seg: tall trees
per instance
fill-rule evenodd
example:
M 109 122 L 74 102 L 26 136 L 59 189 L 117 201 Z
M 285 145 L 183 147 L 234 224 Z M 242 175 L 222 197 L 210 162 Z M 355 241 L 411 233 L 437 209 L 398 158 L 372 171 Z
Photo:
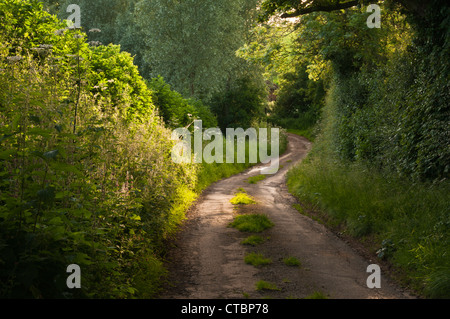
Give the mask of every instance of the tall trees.
M 146 50 L 142 34 L 139 28 L 136 24 L 134 14 L 136 3 L 140 0 L 98 0 L 94 1 L 86 0 L 63 0 L 59 2 L 54 0 L 43 0 L 50 12 L 58 14 L 58 17 L 63 20 L 68 18 L 70 14 L 66 11 L 70 4 L 75 4 L 80 6 L 81 14 L 81 26 L 87 33 L 89 41 L 98 41 L 104 45 L 113 44 L 120 44 L 122 51 L 127 51 L 134 57 L 135 63 L 139 68 L 140 73 L 145 77 L 149 72 L 148 65 L 143 59 L 143 52 Z M 97 28 L 101 32 L 90 33 L 86 31 Z
M 364 7 L 358 9 L 355 5 L 344 11 L 326 12 L 339 4 L 351 6 L 352 1 L 310 1 L 266 0 L 261 7 L 263 20 L 274 14 L 283 17 L 302 16 L 295 21 L 298 38 L 297 53 L 306 63 L 310 73 L 324 62 L 330 67 L 333 90 L 334 112 L 333 144 L 338 155 L 344 160 L 365 162 L 373 166 L 418 179 L 440 179 L 449 177 L 450 148 L 448 135 L 449 117 L 449 75 L 450 66 L 448 62 L 449 42 L 448 14 L 450 9 L 446 1 L 435 0 L 425 4 L 413 0 L 380 2 L 382 9 L 382 29 L 369 29 L 366 24 L 367 14 Z
M 248 90 L 248 84 L 255 86 L 251 91 L 260 93 L 264 85 L 259 71 L 245 60 L 237 56 L 236 52 L 245 42 L 256 16 L 256 7 L 258 0 L 222 0 L 218 1 L 200 0 L 133 0 L 129 1 L 119 0 L 101 0 L 94 2 L 86 0 L 65 0 L 59 9 L 59 17 L 63 19 L 67 18 L 66 7 L 70 2 L 80 5 L 82 17 L 82 27 L 87 31 L 92 28 L 101 29 L 100 33 L 89 34 L 89 41 L 101 41 L 104 45 L 111 43 L 120 44 L 122 49 L 134 55 L 141 74 L 149 81 L 161 77 L 168 83 L 173 90 L 179 92 L 183 97 L 200 99 L 208 104 L 213 100 L 217 102 L 220 95 L 223 99 L 225 95 L 235 94 L 237 90 Z M 252 114 L 260 112 L 261 102 L 253 106 Z M 53 0 L 45 0 L 50 5 L 54 5 Z M 253 96 L 255 101 L 261 101 L 260 97 Z M 233 113 L 231 118 L 237 117 Z M 192 112 L 186 111 L 185 115 Z
M 175 0 L 157 0 L 151 1 L 141 0 L 137 5 L 136 20 L 144 35 L 146 45 L 149 49 L 144 52 L 144 59 L 150 66 L 152 77 L 160 75 L 178 91 L 185 95 L 208 98 L 213 94 L 225 88 L 230 80 L 238 77 L 242 70 L 246 69 L 245 62 L 236 57 L 235 52 L 244 42 L 253 9 L 256 7 L 256 0 L 247 1 L 241 0 L 224 1 L 194 0 L 179 1 Z

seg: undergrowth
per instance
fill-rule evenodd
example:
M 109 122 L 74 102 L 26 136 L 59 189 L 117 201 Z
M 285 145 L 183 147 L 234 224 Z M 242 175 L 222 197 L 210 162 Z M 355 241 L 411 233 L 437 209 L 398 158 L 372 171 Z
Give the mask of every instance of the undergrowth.
M 369 249 L 380 258 L 389 261 L 400 271 L 398 278 L 421 294 L 433 298 L 450 298 L 450 254 L 448 253 L 450 245 L 450 217 L 449 213 L 450 193 L 450 184 L 446 180 L 434 183 L 430 182 L 412 181 L 405 177 L 400 177 L 396 174 L 367 167 L 364 163 L 347 163 L 337 158 L 333 152 L 331 133 L 333 125 L 333 100 L 328 100 L 325 110 L 321 134 L 308 158 L 291 170 L 287 176 L 288 190 L 309 208 L 320 211 L 320 220 L 334 227 L 338 226 L 346 233 L 369 245 Z
M 104 46 L 86 42 L 87 34 L 78 29 L 70 29 L 55 17 L 42 10 L 42 3 L 36 0 L 9 0 L 0 2 L 0 298 L 151 298 L 157 294 L 167 273 L 162 262 L 166 241 L 174 235 L 187 210 L 203 189 L 213 182 L 241 171 L 251 164 L 174 164 L 170 155 L 174 142 L 153 101 L 155 96 L 139 73 L 132 56 L 115 45 Z M 82 289 L 69 289 L 66 284 L 67 266 L 73 264 L 81 266 Z

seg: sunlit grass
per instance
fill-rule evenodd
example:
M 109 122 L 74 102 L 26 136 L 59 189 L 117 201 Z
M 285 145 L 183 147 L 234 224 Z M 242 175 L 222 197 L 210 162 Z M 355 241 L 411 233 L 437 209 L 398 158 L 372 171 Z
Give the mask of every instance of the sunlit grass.
M 269 219 L 266 215 L 260 214 L 249 214 L 243 215 L 236 216 L 233 222 L 229 224 L 229 226 L 237 229 L 242 232 L 247 232 L 258 233 L 263 231 L 274 226 L 274 225 Z
M 343 232 L 369 243 L 368 248 L 380 258 L 388 260 L 402 270 L 400 278 L 419 292 L 429 296 L 450 297 L 450 289 L 441 287 L 450 287 L 450 255 L 444 252 L 448 251 L 450 234 L 449 220 L 450 184 L 445 182 L 435 185 L 409 181 L 369 171 L 365 168 L 354 164 L 348 167 L 318 158 L 311 158 L 289 171 L 288 176 L 288 185 L 290 192 L 319 213 L 317 219 L 333 227 L 339 226 Z
M 233 205 L 244 205 L 255 204 L 256 202 L 251 196 L 247 194 L 242 192 L 238 192 L 230 201 Z

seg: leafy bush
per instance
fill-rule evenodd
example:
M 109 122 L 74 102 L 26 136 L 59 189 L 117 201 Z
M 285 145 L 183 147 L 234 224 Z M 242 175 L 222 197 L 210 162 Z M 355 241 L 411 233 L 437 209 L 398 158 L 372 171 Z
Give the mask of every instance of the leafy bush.
M 450 144 L 448 136 L 450 95 L 448 76 L 449 63 L 447 57 L 449 50 L 447 21 L 449 8 L 443 5 L 441 11 L 430 5 L 430 10 L 421 18 L 409 16 L 410 25 L 404 16 L 395 11 L 386 14 L 383 28 L 377 31 L 366 28 L 364 17 L 358 10 L 351 10 L 346 14 L 332 13 L 308 17 L 305 38 L 321 47 L 317 53 L 332 64 L 333 69 L 331 98 L 335 107 L 334 147 L 343 160 L 364 162 L 379 168 L 420 180 L 437 180 L 449 178 Z
M 213 113 L 217 115 L 219 126 L 224 132 L 226 128 L 247 128 L 251 127 L 252 123 L 259 120 L 263 117 L 264 112 L 265 94 L 265 90 L 249 77 L 244 77 L 237 80 L 226 90 L 213 96 L 210 103 Z
M 4 297 L 51 298 L 71 298 L 76 297 L 111 298 L 151 297 L 157 292 L 165 272 L 159 256 L 163 239 L 170 235 L 183 217 L 181 213 L 194 198 L 191 191 L 195 186 L 197 170 L 193 165 L 176 165 L 170 160 L 171 132 L 163 126 L 150 99 L 150 93 L 139 76 L 128 54 L 119 52 L 118 46 L 90 47 L 85 43 L 85 35 L 77 30 L 68 30 L 56 18 L 44 13 L 38 1 L 12 1 L 1 1 L 0 66 L 0 253 L 0 295 Z M 69 290 L 65 284 L 67 266 L 74 263 L 82 268 L 82 289 Z M 105 90 L 99 88 L 102 84 L 109 85 Z
M 309 119 L 309 126 L 315 125 L 320 115 L 320 110 L 323 104 L 325 92 L 323 80 L 319 80 L 315 81 L 310 79 L 308 74 L 306 65 L 301 65 L 296 67 L 294 71 L 283 75 L 281 81 L 282 85 L 278 93 L 273 113 L 276 115 L 275 119 L 295 119 L 305 117 Z M 294 126 L 284 126 L 287 128 L 299 128 Z
M 172 90 L 169 84 L 165 83 L 162 77 L 152 79 L 149 83 L 149 86 L 153 92 L 153 100 L 165 122 L 169 127 L 174 128 L 185 127 L 191 124 L 196 119 L 203 120 L 203 127 L 210 128 L 217 127 L 217 120 L 208 107 L 199 100 L 190 99 L 186 99 L 180 94 Z
M 301 266 L 301 262 L 295 257 L 291 256 L 292 257 L 287 257 L 283 259 L 283 263 L 288 266 L 296 267 L 300 267 Z

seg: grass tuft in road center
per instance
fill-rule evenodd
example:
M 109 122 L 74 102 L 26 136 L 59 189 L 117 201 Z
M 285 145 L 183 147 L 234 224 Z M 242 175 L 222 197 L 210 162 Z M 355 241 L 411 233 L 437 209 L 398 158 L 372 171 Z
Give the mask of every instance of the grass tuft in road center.
M 245 215 L 240 215 L 236 216 L 233 222 L 229 224 L 229 226 L 237 229 L 242 232 L 246 232 L 259 233 L 274 226 L 274 225 L 265 214 L 247 214 Z

